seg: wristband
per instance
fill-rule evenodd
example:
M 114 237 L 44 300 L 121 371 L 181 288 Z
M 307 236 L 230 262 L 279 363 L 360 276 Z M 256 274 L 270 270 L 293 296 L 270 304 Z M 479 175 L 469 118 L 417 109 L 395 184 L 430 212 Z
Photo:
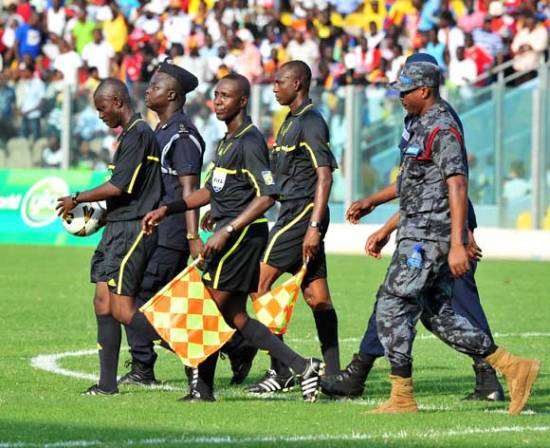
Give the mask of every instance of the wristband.
M 186 235 L 187 240 L 192 241 L 190 240 L 195 240 L 200 239 L 200 235 L 197 233 L 187 233 L 187 237 Z
M 166 216 L 170 215 L 185 212 L 188 208 L 186 202 L 183 200 L 179 200 L 166 204 Z

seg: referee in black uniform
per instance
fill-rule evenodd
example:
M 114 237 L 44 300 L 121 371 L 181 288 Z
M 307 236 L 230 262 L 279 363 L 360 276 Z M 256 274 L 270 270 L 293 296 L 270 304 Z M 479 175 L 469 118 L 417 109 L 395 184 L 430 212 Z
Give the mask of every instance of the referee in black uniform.
M 335 374 L 340 370 L 337 322 L 337 316 L 332 304 L 327 279 L 326 260 L 323 239 L 327 231 L 330 219 L 328 205 L 332 182 L 332 171 L 338 167 L 329 145 L 329 133 L 327 125 L 320 113 L 315 109 L 309 96 L 311 69 L 303 61 L 290 61 L 282 66 L 276 75 L 273 90 L 277 100 L 282 106 L 288 106 L 290 110 L 277 135 L 275 144 L 271 152 L 272 168 L 281 206 L 278 218 L 270 232 L 268 244 L 262 258 L 258 293 L 252 296 L 259 296 L 270 290 L 273 283 L 285 272 L 297 273 L 305 261 L 309 259 L 307 272 L 302 285 L 303 296 L 313 312 L 327 374 Z M 294 385 L 294 378 L 288 367 L 272 359 L 272 366 L 261 380 L 248 388 L 248 392 L 261 394 L 287 390 Z
M 112 175 L 109 181 L 93 189 L 58 199 L 57 207 L 59 214 L 66 215 L 80 202 L 107 200 L 107 223 L 101 240 L 95 251 L 91 263 L 91 281 L 96 284 L 94 305 L 98 328 L 97 341 L 99 350 L 100 370 L 100 381 L 83 393 L 89 395 L 110 395 L 118 393 L 117 384 L 117 370 L 121 338 L 120 311 L 133 308 L 136 294 L 139 290 L 147 263 L 156 245 L 156 235 L 145 236 L 141 230 L 141 218 L 153 207 L 158 205 L 162 190 L 159 146 L 149 125 L 133 110 L 128 91 L 124 83 L 114 78 L 108 78 L 100 83 L 94 94 L 94 102 L 100 118 L 111 128 L 124 128 L 118 139 L 118 147 L 111 166 Z
M 186 99 L 186 94 L 194 90 L 198 84 L 198 79 L 188 71 L 176 65 L 166 62 L 161 64 L 153 76 L 145 93 L 145 100 L 147 107 L 157 113 L 160 120 L 155 130 L 155 136 L 160 147 L 160 160 L 164 193 L 161 202 L 168 203 L 185 197 L 200 187 L 200 175 L 205 144 L 199 132 L 183 109 Z M 198 233 L 198 211 L 190 210 L 184 213 L 175 214 L 164 220 L 157 229 L 158 242 L 154 252 L 148 263 L 137 299 L 138 308 L 148 301 L 151 297 L 185 268 L 190 254 L 196 259 L 204 248 Z M 154 372 L 154 364 L 157 357 L 152 343 L 128 327 L 126 331 L 132 359 L 131 370 L 119 380 L 119 384 L 137 384 L 148 385 L 156 383 Z
M 243 337 L 258 348 L 269 352 L 299 375 L 303 398 L 307 401 L 315 401 L 318 394 L 319 383 L 323 368 L 322 362 L 314 358 L 306 359 L 298 355 L 271 333 L 267 327 L 247 315 L 246 307 L 248 294 L 257 290 L 259 275 L 259 261 L 266 244 L 268 235 L 267 221 L 263 216 L 264 212 L 273 205 L 276 190 L 269 167 L 268 152 L 263 135 L 252 123 L 246 112 L 251 85 L 242 75 L 232 74 L 222 79 L 214 90 L 214 106 L 217 118 L 226 122 L 228 132 L 217 149 L 215 159 L 205 187 L 195 192 L 183 200 L 163 206 L 145 216 L 143 226 L 146 233 L 151 233 L 153 227 L 167 215 L 211 204 L 211 215 L 215 222 L 215 232 L 206 244 L 204 252 L 205 262 L 203 281 L 228 324 L 242 333 Z M 213 354 L 199 366 L 199 379 L 186 399 L 191 400 L 213 400 L 213 378 L 217 354 Z

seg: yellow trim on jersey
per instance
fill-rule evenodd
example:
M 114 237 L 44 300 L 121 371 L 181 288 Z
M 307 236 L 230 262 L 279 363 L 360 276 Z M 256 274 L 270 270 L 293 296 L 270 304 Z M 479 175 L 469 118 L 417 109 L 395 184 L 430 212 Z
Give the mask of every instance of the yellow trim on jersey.
M 141 118 L 139 118 L 132 123 L 129 128 L 124 131 L 126 135 L 137 123 L 141 122 L 145 122 L 145 120 Z
M 301 142 L 300 145 L 306 148 L 310 154 L 314 168 L 317 169 L 318 167 L 318 165 L 317 160 L 313 151 L 309 144 L 305 142 Z
M 314 107 L 312 103 L 305 107 L 299 112 L 295 114 L 292 115 L 297 116 L 301 115 L 308 110 Z
M 237 134 L 236 133 L 235 138 L 241 137 L 243 135 L 249 130 L 253 127 L 253 123 L 250 123 L 249 125 Z
M 293 121 L 290 121 L 285 130 L 284 126 L 284 122 L 283 125 L 281 126 L 280 135 L 284 137 L 292 125 L 293 123 Z
M 233 142 L 230 142 L 224 149 L 223 145 L 223 141 L 221 141 L 219 146 L 216 152 L 217 152 L 217 154 L 221 156 L 222 155 L 226 153 L 232 145 Z
M 252 181 L 254 187 L 256 191 L 256 196 L 260 198 L 261 194 L 259 186 L 254 176 L 250 171 L 246 169 L 242 169 L 241 171 L 249 176 Z
M 213 171 L 223 172 L 224 173 L 229 174 L 233 174 L 233 175 L 237 174 L 237 170 L 224 168 L 222 167 L 216 166 Z
M 117 290 L 117 294 L 121 295 L 122 291 L 123 281 L 123 275 L 126 263 L 129 259 L 142 239 L 145 234 L 141 230 L 136 239 L 130 249 L 126 255 L 123 259 L 121 263 L 119 274 Z
M 237 248 L 243 239 L 247 232 L 250 226 L 250 224 L 243 229 L 241 234 L 235 243 L 224 255 L 221 259 L 218 265 L 214 279 L 213 286 L 214 289 L 217 289 L 222 268 L 225 261 Z
M 254 223 L 251 224 L 264 223 L 264 222 L 267 223 L 268 221 L 268 219 L 264 217 L 260 218 L 259 218 L 252 222 Z
M 215 164 L 212 162 L 210 162 L 207 168 L 207 171 L 205 177 L 204 184 L 206 184 L 212 174 L 213 171 L 215 167 Z
M 159 157 L 153 156 L 147 156 L 147 160 L 155 161 L 156 162 L 160 162 L 160 161 Z
M 127 191 L 128 193 L 132 193 L 132 190 L 137 179 L 137 177 L 139 173 L 139 171 L 142 165 L 141 161 L 136 168 L 133 175 L 129 186 Z
M 262 262 L 267 263 L 267 261 L 275 243 L 279 237 L 293 226 L 298 222 L 306 215 L 308 211 L 314 207 L 314 203 L 310 203 L 291 221 L 286 225 L 276 232 L 270 242 L 267 248 Z

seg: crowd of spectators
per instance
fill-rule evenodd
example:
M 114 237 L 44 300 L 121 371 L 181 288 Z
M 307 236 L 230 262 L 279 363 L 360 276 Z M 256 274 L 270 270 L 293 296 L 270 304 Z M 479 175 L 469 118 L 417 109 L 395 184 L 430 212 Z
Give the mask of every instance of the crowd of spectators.
M 430 0 L 100 0 L 1 0 L 3 4 L 0 20 L 0 112 L 2 119 L 0 141 L 18 133 L 35 140 L 41 135 L 58 135 L 63 122 L 62 105 L 66 85 L 80 99 L 75 106 L 77 153 L 86 153 L 86 147 L 98 132 L 106 132 L 90 107 L 89 95 L 103 78 L 114 75 L 136 88 L 134 98 L 139 98 L 157 65 L 168 57 L 195 74 L 200 80 L 199 94 L 208 100 L 208 85 L 232 71 L 240 72 L 254 83 L 271 83 L 278 66 L 294 58 L 305 61 L 312 69 L 316 84 L 326 92 L 334 92 L 342 85 L 355 84 L 371 86 L 375 105 L 379 87 L 395 80 L 407 56 L 416 51 L 428 52 L 437 59 L 449 84 L 465 91 L 476 86 L 476 78 L 490 68 L 511 59 L 515 71 L 529 72 L 535 69 L 547 51 L 550 8 L 547 1 Z M 197 117 L 207 126 L 216 127 L 207 111 L 197 107 Z M 375 106 L 369 106 L 370 122 L 383 113 Z M 340 109 L 342 102 L 337 99 L 326 108 Z M 344 124 L 337 120 L 332 124 L 337 131 Z M 16 117 L 17 128 L 10 126 Z

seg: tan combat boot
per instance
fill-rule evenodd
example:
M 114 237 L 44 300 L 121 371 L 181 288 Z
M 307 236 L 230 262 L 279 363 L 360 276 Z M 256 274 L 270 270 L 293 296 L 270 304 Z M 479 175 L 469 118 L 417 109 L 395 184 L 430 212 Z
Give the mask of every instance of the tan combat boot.
M 385 402 L 377 408 L 368 412 L 369 414 L 388 413 L 409 413 L 418 412 L 418 407 L 413 395 L 413 389 L 412 378 L 404 378 L 390 374 L 390 380 L 392 384 L 390 399 Z
M 485 358 L 488 363 L 503 374 L 507 381 L 510 396 L 509 415 L 519 415 L 526 403 L 528 399 L 540 369 L 540 362 L 536 360 L 518 357 L 513 355 L 504 349 L 499 347 L 494 353 Z

